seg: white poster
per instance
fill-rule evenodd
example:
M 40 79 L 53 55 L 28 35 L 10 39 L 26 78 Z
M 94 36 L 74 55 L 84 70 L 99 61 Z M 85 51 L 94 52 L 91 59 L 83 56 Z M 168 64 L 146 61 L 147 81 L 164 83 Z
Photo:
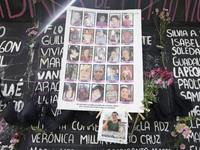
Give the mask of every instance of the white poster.
M 60 74 L 60 81 L 58 105 L 58 109 L 84 110 L 93 111 L 99 111 L 103 109 L 109 109 L 113 110 L 117 109 L 126 110 L 129 112 L 144 112 L 138 106 L 142 106 L 143 92 L 143 76 L 141 31 L 141 10 L 104 10 L 90 9 L 74 7 L 70 7 L 67 12 L 67 16 L 65 28 L 65 33 L 64 48 L 62 62 L 62 66 Z

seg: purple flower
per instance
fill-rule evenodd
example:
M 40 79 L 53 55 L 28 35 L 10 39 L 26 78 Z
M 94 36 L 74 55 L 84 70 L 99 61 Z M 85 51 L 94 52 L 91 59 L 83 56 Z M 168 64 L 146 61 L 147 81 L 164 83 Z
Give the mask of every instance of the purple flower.
M 34 31 L 32 31 L 27 35 L 30 36 L 35 35 L 33 36 L 37 35 L 38 32 L 33 30 Z
M 186 125 L 185 131 L 189 132 L 187 133 L 192 133 L 192 129 L 191 131 L 190 128 L 187 126 Z
M 9 141 L 11 142 L 9 143 L 15 143 L 13 144 L 19 143 L 19 139 L 13 139 Z
M 185 123 L 183 123 L 179 125 L 184 129 L 188 128 L 187 127 Z
M 156 80 L 155 83 L 156 84 L 161 84 L 162 83 L 162 79 L 160 78 Z
M 36 27 L 31 27 L 33 28 L 29 28 L 25 31 L 27 32 L 31 32 L 29 31 L 36 29 Z
M 172 84 L 174 80 L 174 78 L 170 78 L 167 82 L 166 86 L 167 84 L 167 86 L 172 85 Z
M 155 12 L 158 13 L 159 11 L 158 7 L 157 9 L 156 7 Z
M 20 136 L 20 132 L 17 132 L 13 134 L 13 135 L 11 136 L 15 138 Z
M 169 15 L 168 11 L 167 13 L 166 11 L 166 17 L 170 16 Z
M 160 19 L 164 19 L 164 15 L 162 14 L 159 15 Z
M 176 125 L 176 130 L 179 134 L 180 133 L 184 130 L 183 129 L 180 125 Z
M 163 8 L 163 11 L 168 11 L 168 9 Z
M 190 134 L 186 131 L 185 130 L 182 134 L 185 139 L 188 139 L 190 136 Z
M 178 135 L 176 133 L 172 131 L 171 134 L 174 138 L 175 137 Z
M 165 20 L 170 21 L 172 19 L 169 17 Z
M 159 14 L 164 15 L 164 11 L 163 11 Z
M 185 145 L 183 144 L 181 144 L 180 147 L 180 149 L 185 149 Z

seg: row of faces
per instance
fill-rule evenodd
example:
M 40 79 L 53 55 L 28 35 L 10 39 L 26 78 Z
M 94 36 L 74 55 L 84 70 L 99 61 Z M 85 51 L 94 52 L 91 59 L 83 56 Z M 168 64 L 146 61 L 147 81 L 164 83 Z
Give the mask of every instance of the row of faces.
M 83 29 L 83 32 L 81 28 L 72 28 L 71 26 L 70 30 L 69 41 L 71 43 L 80 43 L 82 42 L 84 44 L 93 44 L 95 41 L 95 44 L 100 45 L 106 45 L 107 43 L 111 45 L 121 44 L 126 45 L 133 44 L 133 29 L 122 29 L 121 31 L 118 29 L 111 29 L 107 31 L 108 30 L 99 29 L 93 30 L 95 29 Z M 95 32 L 95 36 L 94 34 Z
M 85 102 L 102 102 L 104 101 L 110 103 L 118 103 L 119 101 L 123 103 L 132 103 L 133 101 L 133 85 L 121 84 L 122 85 L 114 84 L 106 84 L 105 89 L 104 88 L 104 84 L 93 84 L 90 86 L 90 84 L 84 83 L 79 83 L 78 86 L 77 90 L 76 88 L 76 83 L 64 83 L 63 100 L 68 101 L 76 101 L 74 100 Z M 92 87 L 91 90 L 90 89 L 91 86 Z M 120 90 L 119 88 L 120 86 Z
M 92 60 L 95 62 L 106 62 L 107 59 L 107 62 L 114 63 L 121 61 L 122 62 L 128 63 L 133 62 L 133 47 L 121 47 L 121 58 L 120 55 L 120 47 L 108 47 L 107 51 L 105 46 L 96 46 L 94 49 L 94 53 L 93 51 L 93 47 L 91 46 L 82 46 L 81 49 L 81 53 L 80 50 L 80 46 L 76 45 L 69 45 L 68 49 L 67 60 L 70 61 L 78 61 L 80 60 L 82 62 L 92 62 Z M 107 57 L 106 55 L 107 53 Z
M 123 14 L 117 13 L 112 13 L 108 14 L 106 13 L 98 13 L 85 11 L 86 12 L 80 11 L 72 11 L 71 18 L 71 25 L 80 26 L 84 25 L 82 26 L 94 27 L 96 24 L 96 27 L 100 27 L 104 28 L 108 26 L 112 28 L 117 28 L 122 26 L 123 27 L 130 28 L 128 27 L 133 27 L 133 14 L 131 13 L 121 13 Z
M 119 65 L 107 65 L 107 69 L 105 65 L 93 64 L 95 65 L 87 64 L 80 64 L 79 68 L 78 69 L 78 64 L 71 64 L 67 63 L 66 65 L 65 76 L 65 80 L 68 81 L 76 81 L 77 79 L 77 75 L 79 74 L 79 76 L 78 78 L 80 81 L 89 82 L 91 81 L 91 76 L 93 82 L 104 82 L 106 78 L 107 83 L 108 82 L 119 82 L 119 80 L 122 82 L 133 82 L 133 65 L 121 65 L 121 69 L 119 71 Z M 79 73 L 78 72 L 79 70 Z

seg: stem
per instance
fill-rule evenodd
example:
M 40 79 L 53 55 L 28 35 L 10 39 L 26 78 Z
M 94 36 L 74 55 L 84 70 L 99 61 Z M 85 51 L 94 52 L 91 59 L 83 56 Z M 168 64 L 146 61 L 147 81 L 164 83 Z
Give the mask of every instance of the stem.
M 137 123 L 139 118 L 139 114 L 137 114 L 136 119 L 134 123 L 134 125 L 132 129 L 131 136 L 132 138 L 133 133 Z

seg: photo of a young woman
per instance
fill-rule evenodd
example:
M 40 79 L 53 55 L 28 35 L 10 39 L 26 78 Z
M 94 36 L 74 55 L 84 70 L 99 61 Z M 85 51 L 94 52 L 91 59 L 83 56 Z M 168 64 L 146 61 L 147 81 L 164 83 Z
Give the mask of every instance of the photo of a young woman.
M 80 46 L 74 45 L 69 45 L 68 50 L 67 59 L 68 61 L 72 61 L 75 62 L 79 60 L 79 54 Z
M 133 85 L 121 85 L 120 88 L 120 102 L 123 103 L 133 103 Z
M 80 101 L 85 101 L 83 102 L 89 101 L 89 94 L 90 90 L 89 86 L 90 88 L 89 84 L 84 83 L 80 83 L 78 86 L 77 96 L 77 100 Z
M 97 102 L 95 103 L 103 102 L 104 92 L 104 85 L 102 84 L 93 84 L 92 87 L 91 98 L 91 102 Z
M 64 83 L 64 87 L 63 98 L 64 101 L 74 101 L 75 100 L 76 88 L 76 84 L 74 83 Z
M 84 81 L 90 81 L 91 77 L 91 67 L 93 67 L 89 64 L 81 64 L 80 67 L 79 76 L 79 80 Z

